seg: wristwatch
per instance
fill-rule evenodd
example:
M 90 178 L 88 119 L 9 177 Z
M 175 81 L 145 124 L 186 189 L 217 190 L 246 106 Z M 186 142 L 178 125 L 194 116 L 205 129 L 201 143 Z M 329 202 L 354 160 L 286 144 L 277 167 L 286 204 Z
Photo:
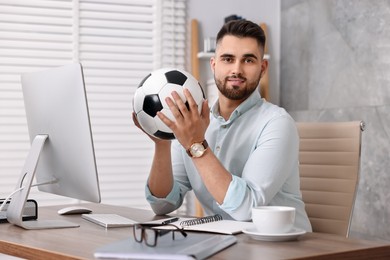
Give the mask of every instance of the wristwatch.
M 204 154 L 208 147 L 208 144 L 206 140 L 204 140 L 204 141 L 200 143 L 196 142 L 191 145 L 191 146 L 187 151 L 187 153 L 190 157 L 197 158 L 201 157 Z

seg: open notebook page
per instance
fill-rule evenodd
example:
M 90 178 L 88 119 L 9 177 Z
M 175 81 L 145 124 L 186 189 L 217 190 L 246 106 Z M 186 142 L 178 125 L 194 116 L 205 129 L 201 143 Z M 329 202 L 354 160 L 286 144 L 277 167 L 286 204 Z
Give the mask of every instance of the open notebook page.
M 192 220 L 195 218 L 180 218 L 176 222 L 169 223 L 182 228 L 187 231 L 197 231 L 213 233 L 226 234 L 236 234 L 241 233 L 243 229 L 254 228 L 254 224 L 252 222 L 248 222 L 231 220 L 219 220 L 211 222 L 199 224 L 192 225 L 186 226 L 188 225 L 181 225 L 183 221 Z M 157 221 L 149 222 L 147 223 L 161 223 L 164 221 L 171 219 L 170 217 L 166 219 L 162 219 Z M 163 227 L 159 227 L 157 228 L 171 229 L 175 228 L 171 226 L 165 226 Z

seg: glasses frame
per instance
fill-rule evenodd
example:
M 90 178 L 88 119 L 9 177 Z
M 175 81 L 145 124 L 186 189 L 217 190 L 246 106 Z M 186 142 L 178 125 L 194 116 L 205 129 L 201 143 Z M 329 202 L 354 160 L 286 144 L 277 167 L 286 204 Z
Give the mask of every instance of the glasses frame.
M 144 240 L 145 245 L 149 246 L 150 247 L 155 247 L 157 244 L 158 237 L 160 237 L 172 232 L 172 239 L 175 240 L 175 232 L 179 232 L 185 237 L 187 237 L 187 233 L 181 228 L 177 227 L 176 225 L 170 224 L 161 224 L 143 223 L 133 224 L 133 236 L 135 241 L 141 244 Z M 150 240 L 146 239 L 146 232 L 145 231 L 146 229 L 154 232 L 154 241 L 151 242 Z M 158 229 L 158 227 L 163 227 L 166 226 L 171 226 L 175 228 L 176 229 Z M 141 229 L 141 236 L 137 235 L 137 229 Z

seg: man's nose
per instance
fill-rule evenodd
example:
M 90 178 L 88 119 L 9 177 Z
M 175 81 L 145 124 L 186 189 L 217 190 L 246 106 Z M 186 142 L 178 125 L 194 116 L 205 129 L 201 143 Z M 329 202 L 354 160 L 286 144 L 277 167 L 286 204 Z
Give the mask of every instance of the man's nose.
M 233 74 L 238 75 L 242 73 L 242 66 L 241 62 L 237 61 L 236 62 L 232 64 L 232 72 Z

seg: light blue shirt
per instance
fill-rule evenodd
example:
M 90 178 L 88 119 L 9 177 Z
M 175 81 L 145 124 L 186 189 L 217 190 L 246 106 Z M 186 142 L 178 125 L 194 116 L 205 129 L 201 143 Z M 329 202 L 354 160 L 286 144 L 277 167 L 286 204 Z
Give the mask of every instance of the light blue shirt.
M 218 114 L 218 102 L 215 103 L 211 110 L 210 124 L 206 132 L 206 138 L 210 148 L 233 177 L 226 194 L 224 201 L 221 205 L 216 202 L 206 188 L 191 159 L 187 154 L 184 148 L 175 140 L 172 144 L 172 157 L 173 171 L 175 180 L 173 188 L 166 198 L 155 198 L 146 185 L 146 197 L 156 214 L 167 214 L 180 207 L 187 192 L 192 189 L 203 208 L 206 215 L 221 214 L 224 219 L 232 219 L 244 221 L 251 219 L 251 208 L 255 206 L 270 205 L 291 206 L 296 208 L 296 216 L 295 227 L 311 232 L 311 226 L 305 210 L 300 191 L 299 166 L 298 156 L 299 152 L 299 138 L 294 120 L 290 116 L 285 110 L 262 99 L 257 90 L 235 110 L 227 121 Z

